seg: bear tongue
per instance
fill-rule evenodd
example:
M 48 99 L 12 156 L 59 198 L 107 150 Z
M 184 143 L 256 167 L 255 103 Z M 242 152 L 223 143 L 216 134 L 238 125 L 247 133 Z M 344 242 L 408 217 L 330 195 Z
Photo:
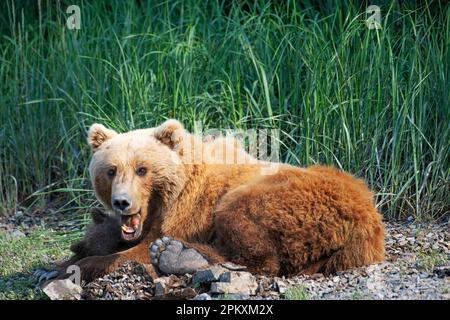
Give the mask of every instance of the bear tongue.
M 135 215 L 132 218 L 132 225 L 134 229 L 138 229 L 140 223 L 140 219 L 141 217 L 139 213 Z

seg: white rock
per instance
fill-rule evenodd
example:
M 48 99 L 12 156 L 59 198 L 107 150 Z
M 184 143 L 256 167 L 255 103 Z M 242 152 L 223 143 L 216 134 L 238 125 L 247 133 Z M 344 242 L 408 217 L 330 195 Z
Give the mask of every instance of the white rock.
M 231 262 L 226 262 L 221 264 L 221 266 L 222 266 L 229 270 L 236 271 L 241 271 L 246 269 L 247 267 L 242 265 L 238 265 Z
M 65 279 L 63 280 L 55 280 L 50 282 L 50 283 L 43 287 L 43 292 L 52 300 L 79 300 L 81 297 L 82 288 L 78 285 L 74 284 L 70 279 Z
M 239 272 L 232 271 L 224 273 L 220 276 L 220 282 L 216 282 L 211 284 L 211 292 L 216 293 L 234 294 L 255 295 L 258 285 L 254 277 L 251 273 L 247 272 Z

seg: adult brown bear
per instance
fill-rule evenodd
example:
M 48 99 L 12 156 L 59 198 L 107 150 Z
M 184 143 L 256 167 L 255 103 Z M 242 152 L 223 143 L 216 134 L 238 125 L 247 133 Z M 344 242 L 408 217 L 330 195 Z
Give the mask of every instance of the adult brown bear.
M 121 214 L 121 236 L 123 241 L 135 244 L 132 248 L 107 255 L 85 257 L 75 263 L 81 268 L 81 277 L 88 281 L 114 270 L 128 260 L 153 264 L 156 270 L 163 273 L 178 273 L 192 272 L 210 263 L 228 261 L 247 266 L 251 272 L 275 275 L 289 275 L 321 272 L 328 273 L 378 262 L 384 260 L 384 229 L 380 215 L 375 208 L 373 195 L 364 182 L 334 168 L 318 166 L 299 168 L 285 164 L 257 161 L 244 151 L 235 140 L 226 138 L 204 141 L 200 137 L 186 132 L 177 120 L 169 120 L 157 128 L 137 130 L 120 134 L 99 124 L 91 125 L 88 138 L 93 154 L 89 169 L 97 198 L 109 209 Z M 275 165 L 277 170 L 269 174 L 263 174 L 266 168 Z M 59 277 L 67 276 L 61 271 Z

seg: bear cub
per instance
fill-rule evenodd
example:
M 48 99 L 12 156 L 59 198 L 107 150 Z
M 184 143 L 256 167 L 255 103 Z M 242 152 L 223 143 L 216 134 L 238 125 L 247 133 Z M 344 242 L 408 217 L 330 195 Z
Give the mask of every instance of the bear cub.
M 106 213 L 98 208 L 91 208 L 90 213 L 92 220 L 90 224 L 86 228 L 84 238 L 80 241 L 72 245 L 69 249 L 79 257 L 98 256 L 108 255 L 130 247 L 131 245 L 122 240 L 121 233 L 121 221 L 119 217 L 115 215 Z

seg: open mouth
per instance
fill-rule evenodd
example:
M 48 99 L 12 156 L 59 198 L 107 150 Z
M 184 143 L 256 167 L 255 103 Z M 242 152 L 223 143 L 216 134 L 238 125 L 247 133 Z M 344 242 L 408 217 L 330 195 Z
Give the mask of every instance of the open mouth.
M 139 237 L 141 233 L 142 226 L 141 221 L 141 211 L 140 209 L 137 213 L 133 214 L 126 215 L 122 215 L 121 218 L 122 226 L 121 224 L 122 237 L 124 240 L 129 241 L 133 240 Z

